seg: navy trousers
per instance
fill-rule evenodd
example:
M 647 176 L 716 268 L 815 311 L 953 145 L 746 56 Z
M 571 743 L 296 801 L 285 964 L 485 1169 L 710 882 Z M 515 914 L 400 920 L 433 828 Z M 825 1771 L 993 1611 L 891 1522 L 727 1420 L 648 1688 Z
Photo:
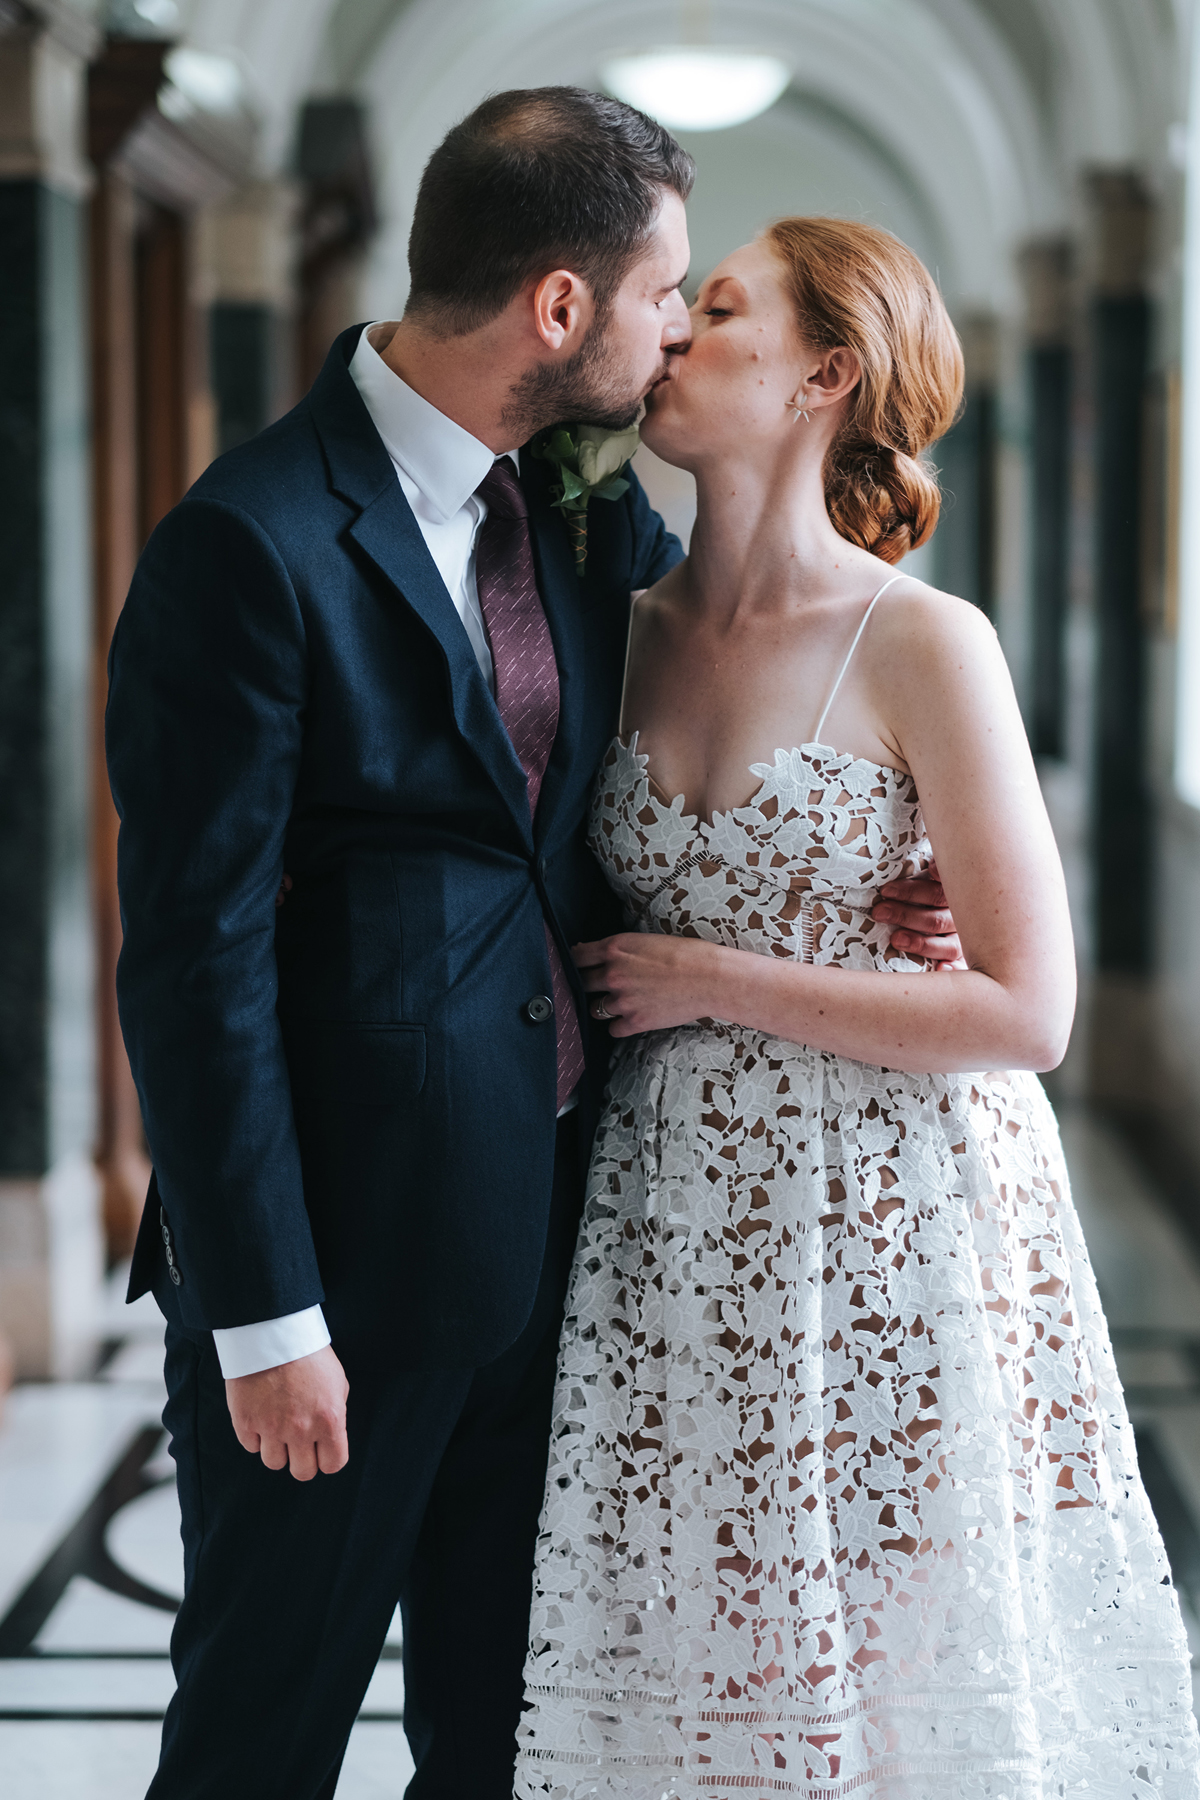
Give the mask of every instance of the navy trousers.
M 398 1602 L 403 1616 L 406 1730 L 416 1767 L 407 1800 L 511 1800 L 536 1535 L 547 1457 L 557 1344 L 584 1183 L 574 1114 L 560 1121 L 550 1228 L 535 1309 L 521 1336 L 498 1360 L 480 1369 L 417 1372 L 388 1369 L 377 1355 L 347 1351 L 349 1464 L 342 1472 L 300 1483 L 243 1450 L 234 1436 L 215 1349 L 170 1319 L 172 1290 L 165 1281 L 160 1302 L 168 1316 L 166 1423 L 177 1468 L 185 1557 L 185 1596 L 171 1642 L 178 1688 L 166 1715 L 160 1764 L 146 1800 L 332 1800 L 348 1738 Z

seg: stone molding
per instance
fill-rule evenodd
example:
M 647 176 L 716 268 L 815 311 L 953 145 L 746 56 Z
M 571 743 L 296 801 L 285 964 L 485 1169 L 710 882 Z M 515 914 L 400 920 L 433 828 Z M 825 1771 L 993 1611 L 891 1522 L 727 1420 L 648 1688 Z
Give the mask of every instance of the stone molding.
M 293 310 L 295 290 L 296 233 L 301 197 L 298 183 L 257 179 L 246 183 L 202 211 L 197 219 L 196 264 L 204 302 L 266 306 L 285 316 Z
M 98 1346 L 103 1275 L 103 1255 L 99 1219 L 99 1177 L 89 1159 L 79 1153 L 65 1158 L 40 1179 L 0 1179 L 0 1333 L 12 1349 L 17 1380 L 77 1379 L 91 1372 Z
M 90 193 L 94 178 L 86 156 L 86 62 L 50 32 L 33 28 L 18 28 L 0 36 L 0 180 L 34 179 L 76 199 Z

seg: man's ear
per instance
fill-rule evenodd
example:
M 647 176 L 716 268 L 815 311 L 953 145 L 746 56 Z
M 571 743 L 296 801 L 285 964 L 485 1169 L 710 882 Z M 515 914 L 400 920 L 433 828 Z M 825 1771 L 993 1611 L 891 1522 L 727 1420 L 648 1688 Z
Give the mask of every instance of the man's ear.
M 586 284 L 574 273 L 560 269 L 544 275 L 533 290 L 533 320 L 535 330 L 547 348 L 554 352 L 571 351 L 577 348 L 590 325 L 594 310 L 592 299 Z

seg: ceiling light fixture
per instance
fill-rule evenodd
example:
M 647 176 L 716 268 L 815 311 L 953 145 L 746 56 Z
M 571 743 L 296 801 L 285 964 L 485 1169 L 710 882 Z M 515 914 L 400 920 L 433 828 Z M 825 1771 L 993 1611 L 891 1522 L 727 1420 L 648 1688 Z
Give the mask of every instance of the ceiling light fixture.
M 245 88 L 241 71 L 231 59 L 181 46 L 171 50 L 164 60 L 164 71 L 169 81 L 186 102 L 204 112 L 219 114 L 235 114 L 244 102 Z
M 603 64 L 600 77 L 609 92 L 674 130 L 720 130 L 742 123 L 762 113 L 780 97 L 792 76 L 789 66 L 777 56 L 714 46 L 678 46 L 622 55 Z

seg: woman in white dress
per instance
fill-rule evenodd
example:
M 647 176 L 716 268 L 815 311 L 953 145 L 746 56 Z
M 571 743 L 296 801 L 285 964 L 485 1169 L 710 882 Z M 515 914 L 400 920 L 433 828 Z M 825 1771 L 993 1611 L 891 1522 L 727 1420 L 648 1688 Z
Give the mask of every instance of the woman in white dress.
M 939 501 L 932 473 L 915 460 L 951 423 L 961 394 L 961 355 L 935 286 L 916 258 L 886 233 L 837 220 L 788 219 L 727 259 L 700 290 L 692 345 L 651 397 L 644 438 L 661 457 L 696 474 L 699 508 L 690 557 L 635 606 L 624 713 L 593 803 L 592 844 L 628 908 L 629 932 L 577 951 L 595 1011 L 620 1041 L 594 1158 L 564 1330 L 515 1791 L 526 1800 L 711 1800 L 711 1796 L 854 1796 L 854 1800 L 1194 1800 L 1200 1790 L 1186 1641 L 1135 1450 L 1051 1112 L 1034 1075 L 1062 1058 L 1074 1001 L 1073 949 L 1059 863 L 1003 658 L 982 614 L 889 567 L 933 530 Z M 969 966 L 942 976 L 892 950 L 869 911 L 882 885 L 927 866 L 933 845 Z

